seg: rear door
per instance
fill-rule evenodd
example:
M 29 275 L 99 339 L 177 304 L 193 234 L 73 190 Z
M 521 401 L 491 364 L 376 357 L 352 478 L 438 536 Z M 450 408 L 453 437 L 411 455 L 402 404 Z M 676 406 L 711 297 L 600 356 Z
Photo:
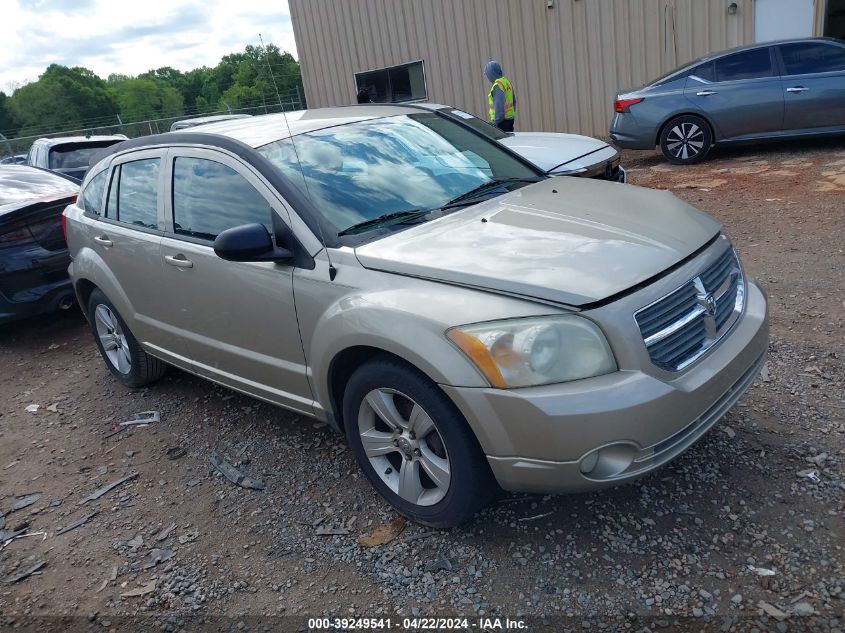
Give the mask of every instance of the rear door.
M 220 151 L 201 148 L 177 148 L 168 157 L 167 233 L 163 239 L 161 256 L 165 274 L 164 284 L 171 294 L 170 317 L 174 327 L 182 333 L 195 371 L 211 379 L 311 415 L 313 398 L 306 374 L 306 364 L 300 337 L 293 295 L 293 265 L 270 262 L 231 262 L 220 259 L 213 251 L 213 241 L 222 230 L 249 223 L 262 223 L 272 234 L 280 221 L 289 226 L 289 211 L 257 175 L 239 160 Z
M 784 130 L 788 131 L 834 129 L 845 127 L 845 47 L 827 42 L 799 42 L 777 46 L 782 67 L 781 83 L 785 100 Z
M 104 261 L 105 278 L 96 280 L 109 298 L 113 302 L 135 336 L 143 345 L 154 348 L 157 354 L 171 361 L 174 353 L 178 356 L 178 342 L 166 336 L 167 330 L 162 321 L 163 308 L 167 303 L 167 293 L 163 285 L 160 246 L 163 229 L 163 201 L 159 194 L 163 181 L 163 164 L 164 150 L 146 150 L 125 155 L 115 160 L 112 166 L 103 217 L 92 225 L 90 245 Z
M 775 71 L 771 47 L 763 47 L 730 54 L 704 63 L 694 69 L 687 80 L 685 95 L 714 123 L 716 140 L 758 136 L 778 132 L 782 129 L 784 101 L 779 77 Z

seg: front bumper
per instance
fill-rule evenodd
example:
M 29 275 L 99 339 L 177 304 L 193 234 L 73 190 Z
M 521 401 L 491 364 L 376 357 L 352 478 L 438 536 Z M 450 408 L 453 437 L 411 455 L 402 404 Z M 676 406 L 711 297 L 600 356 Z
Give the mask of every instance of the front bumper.
M 763 290 L 749 279 L 746 308 L 729 334 L 703 358 L 679 375 L 664 372 L 644 363 L 642 370 L 623 368 L 613 374 L 561 384 L 510 390 L 442 386 L 469 421 L 487 455 L 488 461 L 500 485 L 506 490 L 532 492 L 565 492 L 596 489 L 639 477 L 677 457 L 713 426 L 753 383 L 764 362 L 768 341 L 767 301 Z

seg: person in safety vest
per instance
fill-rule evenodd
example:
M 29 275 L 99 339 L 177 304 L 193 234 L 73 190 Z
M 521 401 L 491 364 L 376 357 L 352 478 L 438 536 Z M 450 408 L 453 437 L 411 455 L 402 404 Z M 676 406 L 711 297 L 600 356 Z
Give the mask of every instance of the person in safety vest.
M 503 131 L 510 132 L 514 130 L 516 111 L 516 98 L 512 83 L 503 75 L 501 64 L 494 60 L 488 62 L 484 69 L 485 76 L 492 83 L 488 96 L 489 120 Z

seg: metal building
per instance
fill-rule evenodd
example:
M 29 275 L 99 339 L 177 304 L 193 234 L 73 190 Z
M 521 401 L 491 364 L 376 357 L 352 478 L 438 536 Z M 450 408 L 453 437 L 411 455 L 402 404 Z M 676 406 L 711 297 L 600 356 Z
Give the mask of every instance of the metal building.
M 616 90 L 637 86 L 703 54 L 759 41 L 824 34 L 845 37 L 845 0 L 290 0 L 290 9 L 309 107 L 354 103 L 359 87 L 366 86 L 374 100 L 397 102 L 423 100 L 454 105 L 485 117 L 488 86 L 482 68 L 489 59 L 500 60 L 518 95 L 517 130 L 563 131 L 606 136 Z

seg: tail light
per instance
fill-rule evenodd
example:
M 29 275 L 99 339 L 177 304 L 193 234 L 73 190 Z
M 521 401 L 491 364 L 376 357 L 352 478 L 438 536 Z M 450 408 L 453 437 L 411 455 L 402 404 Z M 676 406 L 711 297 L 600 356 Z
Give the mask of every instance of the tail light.
M 32 241 L 32 235 L 26 226 L 19 226 L 11 229 L 1 235 L 0 236 L 0 247 L 7 246 L 18 245 L 24 242 Z
M 61 219 L 61 225 L 64 238 L 66 243 L 67 241 L 67 208 L 62 212 Z
M 643 101 L 645 98 L 634 98 L 630 99 L 626 99 L 616 100 L 614 107 L 615 112 L 620 113 L 625 113 L 630 112 L 630 106 L 634 105 Z

